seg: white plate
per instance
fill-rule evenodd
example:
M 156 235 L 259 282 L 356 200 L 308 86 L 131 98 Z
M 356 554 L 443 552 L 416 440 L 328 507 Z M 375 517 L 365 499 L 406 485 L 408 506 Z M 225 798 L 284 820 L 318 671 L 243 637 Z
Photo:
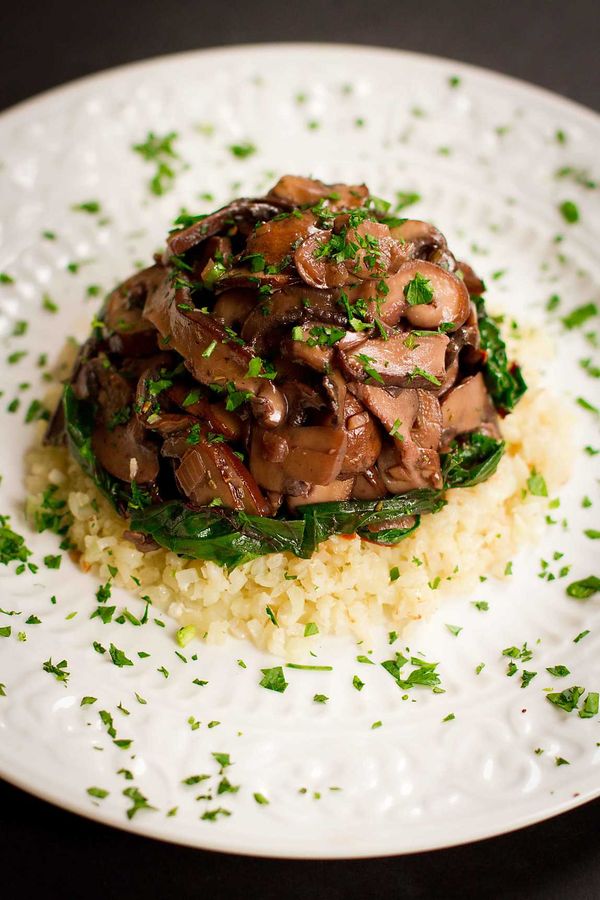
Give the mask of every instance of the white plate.
M 65 559 L 60 570 L 19 576 L 2 566 L 2 607 L 22 610 L 22 616 L 0 620 L 13 626 L 12 637 L 0 639 L 0 680 L 7 688 L 0 700 L 0 771 L 6 779 L 68 809 L 120 827 L 194 846 L 273 856 L 340 857 L 391 854 L 440 847 L 496 834 L 559 813 L 600 793 L 599 721 L 570 716 L 546 703 L 542 688 L 553 683 L 544 666 L 568 664 L 572 683 L 600 689 L 600 614 L 597 597 L 581 604 L 565 597 L 565 579 L 548 584 L 536 578 L 540 558 L 561 550 L 574 578 L 592 573 L 595 546 L 581 530 L 600 527 L 597 505 L 582 510 L 581 497 L 597 493 L 597 461 L 578 451 L 575 475 L 562 496 L 558 518 L 567 517 L 570 527 L 550 526 L 543 544 L 518 558 L 511 586 L 485 584 L 476 599 L 490 599 L 491 611 L 481 616 L 465 597 L 449 603 L 417 632 L 411 644 L 439 660 L 446 694 L 415 694 L 416 703 L 405 702 L 385 670 L 356 663 L 356 645 L 343 639 L 324 641 L 319 658 L 335 665 L 332 673 L 288 672 L 289 688 L 283 696 L 258 687 L 261 666 L 277 664 L 236 640 L 216 649 L 198 645 L 198 660 L 183 664 L 174 654 L 174 623 L 142 629 L 89 622 L 97 583 Z M 42 392 L 34 361 L 39 352 L 57 353 L 65 334 L 85 335 L 95 302 L 82 299 L 89 282 L 109 287 L 157 248 L 180 205 L 204 212 L 236 194 L 255 194 L 284 172 L 312 173 L 327 180 L 365 181 L 382 197 L 403 189 L 423 195 L 415 213 L 438 223 L 459 255 L 469 257 L 490 283 L 490 298 L 511 312 L 540 318 L 549 294 L 559 293 L 566 309 L 598 297 L 599 193 L 553 175 L 561 165 L 593 170 L 600 156 L 600 122 L 594 114 L 538 89 L 453 62 L 382 50 L 322 45 L 275 45 L 209 51 L 164 58 L 88 78 L 22 105 L 0 117 L 2 236 L 0 268 L 15 277 L 15 284 L 0 284 L 3 359 L 23 345 L 30 354 L 16 365 L 2 367 L 1 510 L 26 537 L 38 560 L 57 546 L 52 536 L 30 534 L 23 520 L 22 458 L 32 434 L 22 423 L 26 400 L 16 415 L 3 411 L 23 380 L 35 382 L 24 398 Z M 178 150 L 190 167 L 178 175 L 174 190 L 158 200 L 146 191 L 151 169 L 130 148 L 149 132 L 179 132 Z M 592 402 L 598 385 L 577 366 L 577 359 L 595 354 L 578 333 L 567 333 L 554 323 L 560 354 L 547 378 L 572 398 L 582 394 Z M 209 804 L 194 799 L 206 785 L 182 786 L 185 776 L 217 770 L 212 751 L 231 754 L 230 781 L 241 789 Z M 536 681 L 525 690 L 508 677 L 501 648 L 526 641 L 535 648 Z M 121 647 L 137 660 L 134 668 L 118 669 L 90 648 L 95 639 Z M 123 788 L 136 785 L 157 809 L 126 820 Z M 595 416 L 579 410 L 577 445 L 599 444 Z M 112 712 L 119 737 L 135 740 L 129 752 L 114 746 L 100 721 L 99 708 Z M 68 660 L 71 676 L 66 688 L 41 668 L 47 658 Z M 556 208 L 566 198 L 578 202 L 582 222 L 567 226 Z M 110 224 L 70 208 L 92 198 L 100 200 Z M 247 159 L 234 158 L 227 146 L 249 140 L 259 151 Z M 200 820 L 201 811 L 221 805 L 233 813 L 214 822 Z M 30 320 L 28 339 L 9 338 L 15 319 Z M 39 306 L 45 290 L 61 305 L 54 317 Z M 85 792 L 90 785 L 108 789 L 111 795 L 96 804 Z M 350 682 L 357 669 L 368 687 L 359 694 Z M 459 639 L 447 632 L 445 621 L 464 625 Z M 332 698 L 325 707 L 311 702 L 315 691 Z M 88 260 L 75 275 L 66 270 L 69 261 Z M 386 659 L 384 633 L 373 658 Z M 79 706 L 84 694 L 100 698 L 94 706 Z M 115 774 L 122 766 L 134 772 L 134 782 Z M 269 797 L 269 806 L 255 803 L 254 791 Z M 214 203 L 198 201 L 201 191 L 214 193 Z M 575 645 L 572 638 L 586 628 L 592 633 Z M 41 238 L 42 229 L 57 232 L 56 241 Z M 478 678 L 473 669 L 480 660 L 488 665 Z M 192 684 L 193 677 L 210 681 L 203 689 Z M 497 282 L 489 278 L 498 269 L 508 270 Z M 24 625 L 31 613 L 43 624 Z M 189 716 L 203 723 L 192 731 Z M 139 661 L 137 649 L 153 654 Z M 132 715 L 116 710 L 120 700 Z M 556 767 L 559 755 L 571 763 Z

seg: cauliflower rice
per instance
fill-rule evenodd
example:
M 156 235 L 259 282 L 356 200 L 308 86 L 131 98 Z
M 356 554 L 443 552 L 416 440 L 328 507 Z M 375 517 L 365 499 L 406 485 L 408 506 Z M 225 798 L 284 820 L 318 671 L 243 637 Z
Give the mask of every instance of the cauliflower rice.
M 195 624 L 197 634 L 212 643 L 222 642 L 228 635 L 250 639 L 258 646 L 276 654 L 291 657 L 304 655 L 310 643 L 304 636 L 305 624 L 315 622 L 321 634 L 351 633 L 359 639 L 368 639 L 374 626 L 385 624 L 401 632 L 408 624 L 422 617 L 450 595 L 465 594 L 475 587 L 481 574 L 503 578 L 507 561 L 527 543 L 535 541 L 543 530 L 548 499 L 531 495 L 526 484 L 533 469 L 542 474 L 552 495 L 569 476 L 571 417 L 553 394 L 535 385 L 535 373 L 526 372 L 530 387 L 516 408 L 501 424 L 507 450 L 494 476 L 476 487 L 448 490 L 446 506 L 437 514 L 423 516 L 418 530 L 395 547 L 380 547 L 353 537 L 334 536 L 321 545 L 311 559 L 300 559 L 286 552 L 258 558 L 230 572 L 211 562 L 184 559 L 165 549 L 144 554 L 122 536 L 126 525 L 65 449 L 41 446 L 42 429 L 27 459 L 27 515 L 32 516 L 41 503 L 44 490 L 55 484 L 57 498 L 65 499 L 73 519 L 68 534 L 80 566 L 106 582 L 116 567 L 113 583 L 146 597 L 183 625 Z M 279 627 L 275 626 L 265 612 L 267 604 L 275 614 Z M 398 567 L 398 579 L 390 581 L 390 569 Z M 527 335 L 528 348 L 536 336 Z M 63 369 L 69 367 L 70 360 L 63 359 Z

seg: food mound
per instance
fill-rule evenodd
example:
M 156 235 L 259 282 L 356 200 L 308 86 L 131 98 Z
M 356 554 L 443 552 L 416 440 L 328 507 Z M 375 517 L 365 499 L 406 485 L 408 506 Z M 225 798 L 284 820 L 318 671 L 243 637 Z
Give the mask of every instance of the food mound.
M 263 199 L 238 199 L 208 216 L 181 215 L 154 265 L 133 275 L 109 294 L 80 353 L 45 438 L 52 443 L 67 441 L 71 453 L 122 514 L 130 518 L 126 536 L 144 551 L 161 545 L 183 555 L 232 567 L 264 554 L 287 551 L 306 558 L 331 534 L 354 534 L 379 545 L 394 545 L 417 528 L 420 515 L 443 507 L 445 488 L 474 485 L 493 475 L 504 449 L 497 418 L 512 410 L 526 388 L 518 366 L 509 366 L 497 326 L 485 311 L 482 282 L 468 265 L 455 259 L 441 233 L 430 223 L 390 216 L 390 204 L 370 195 L 366 185 L 331 184 L 286 174 Z

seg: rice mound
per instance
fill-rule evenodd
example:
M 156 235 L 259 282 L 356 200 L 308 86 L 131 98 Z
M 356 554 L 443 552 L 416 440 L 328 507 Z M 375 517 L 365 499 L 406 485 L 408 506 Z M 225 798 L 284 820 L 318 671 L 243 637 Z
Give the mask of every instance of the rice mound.
M 506 563 L 526 544 L 536 541 L 543 529 L 549 499 L 531 495 L 526 484 L 533 469 L 544 476 L 550 497 L 569 477 L 572 418 L 555 396 L 535 384 L 535 373 L 525 372 L 531 386 L 514 411 L 501 422 L 507 450 L 494 476 L 478 486 L 447 491 L 447 505 L 437 514 L 424 516 L 416 532 L 394 547 L 381 547 L 353 537 L 335 536 L 324 542 L 310 560 L 300 559 L 286 552 L 255 559 L 230 572 L 211 562 L 185 559 L 163 549 L 144 554 L 122 537 L 126 524 L 63 448 L 41 446 L 42 425 L 37 443 L 26 459 L 27 514 L 33 517 L 49 484 L 57 486 L 55 497 L 66 500 L 73 519 L 68 535 L 81 567 L 107 582 L 116 567 L 113 583 L 146 597 L 183 625 L 194 624 L 198 635 L 215 644 L 224 641 L 227 635 L 251 639 L 256 645 L 280 656 L 304 657 L 316 638 L 304 638 L 305 624 L 315 622 L 321 634 L 353 634 L 358 639 L 369 639 L 374 627 L 384 624 L 400 633 L 450 595 L 467 593 L 478 584 L 479 575 L 505 577 Z M 526 342 L 529 357 L 536 336 L 529 334 Z M 277 619 L 277 628 L 265 612 L 268 604 Z M 398 567 L 398 579 L 390 581 L 390 569 Z

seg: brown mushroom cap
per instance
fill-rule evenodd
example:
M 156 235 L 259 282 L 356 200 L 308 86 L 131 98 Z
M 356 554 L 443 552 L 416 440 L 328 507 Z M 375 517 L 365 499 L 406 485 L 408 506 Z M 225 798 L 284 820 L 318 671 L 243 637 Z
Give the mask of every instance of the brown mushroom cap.
M 404 315 L 411 325 L 419 329 L 435 329 L 444 324 L 449 331 L 454 330 L 462 325 L 469 316 L 470 308 L 470 298 L 464 283 L 453 275 L 433 263 L 418 260 L 406 263 L 397 274 L 394 287 L 406 290 L 410 282 L 418 275 L 427 280 L 433 292 L 431 302 L 414 305 L 407 304 Z
M 172 232 L 168 239 L 167 244 L 169 255 L 179 255 L 194 247 L 223 230 L 242 229 L 248 232 L 255 222 L 267 220 L 290 208 L 289 204 L 273 197 L 268 200 L 264 198 L 255 199 L 243 198 L 236 200 L 224 207 L 185 228 Z
M 328 199 L 328 208 L 334 211 L 359 207 L 367 200 L 369 193 L 367 185 L 326 184 L 318 180 L 306 178 L 301 176 L 284 175 L 269 192 L 267 196 L 270 200 L 284 201 L 294 206 L 312 206 L 324 199 Z
M 442 401 L 441 408 L 443 423 L 442 444 L 447 447 L 457 435 L 474 431 L 481 430 L 495 438 L 499 438 L 499 433 L 496 413 L 485 386 L 481 372 L 469 377 L 448 392 Z
M 203 442 L 189 448 L 175 472 L 177 481 L 183 492 L 198 506 L 210 504 L 215 498 L 219 498 L 223 505 L 228 508 L 242 510 L 254 515 L 268 515 L 269 507 L 253 477 L 244 465 L 225 444 L 213 444 Z
M 365 381 L 372 379 L 380 382 L 384 385 L 406 387 L 421 387 L 427 390 L 435 390 L 439 388 L 445 375 L 445 355 L 448 339 L 446 335 L 435 333 L 420 335 L 416 338 L 409 332 L 396 332 L 387 339 L 371 339 L 354 349 L 347 351 L 338 349 L 337 353 L 345 374 L 352 380 Z

